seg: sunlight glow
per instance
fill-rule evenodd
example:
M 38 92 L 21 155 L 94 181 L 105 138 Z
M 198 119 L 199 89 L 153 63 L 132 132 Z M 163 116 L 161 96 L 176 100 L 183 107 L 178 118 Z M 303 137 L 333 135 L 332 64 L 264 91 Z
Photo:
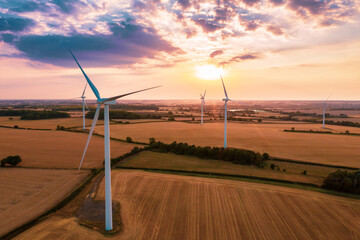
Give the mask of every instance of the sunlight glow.
M 212 80 L 219 79 L 220 75 L 220 74 L 224 75 L 224 70 L 225 69 L 216 67 L 213 65 L 202 65 L 204 66 L 200 66 L 196 67 L 196 76 L 199 78 L 206 80 Z

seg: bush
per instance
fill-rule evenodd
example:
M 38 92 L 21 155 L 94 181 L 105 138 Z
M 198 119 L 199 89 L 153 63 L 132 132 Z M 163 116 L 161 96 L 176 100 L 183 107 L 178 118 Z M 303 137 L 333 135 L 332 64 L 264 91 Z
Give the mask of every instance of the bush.
M 262 119 L 258 119 L 257 121 L 258 123 L 262 123 Z
M 302 172 L 300 173 L 306 175 L 307 173 L 307 171 L 305 170 Z
M 19 163 L 22 161 L 20 156 L 18 155 L 14 155 L 16 156 L 9 156 L 1 160 L 1 167 L 4 167 L 6 163 L 7 164 L 12 165 L 10 166 L 14 167 Z
M 65 129 L 65 127 L 60 125 L 57 125 L 57 126 L 56 130 L 60 130 L 64 131 Z
M 156 142 L 155 138 L 149 138 L 149 143 L 150 145 L 155 143 Z
M 14 125 L 14 128 L 18 128 L 18 125 Z
M 131 137 L 127 137 L 126 140 L 126 141 L 132 143 L 130 142 L 134 142 L 133 141 Z
M 275 167 L 275 164 L 271 164 L 270 167 L 273 171 Z
M 270 157 L 268 153 L 263 153 L 263 159 L 268 160 L 270 159 Z

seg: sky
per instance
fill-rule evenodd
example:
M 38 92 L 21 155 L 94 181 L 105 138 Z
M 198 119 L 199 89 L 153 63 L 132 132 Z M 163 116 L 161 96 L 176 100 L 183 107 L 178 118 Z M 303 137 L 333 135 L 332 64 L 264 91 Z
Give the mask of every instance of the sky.
M 67 99 L 80 96 L 86 81 L 67 49 L 72 51 L 103 97 L 109 97 L 158 85 L 163 87 L 126 97 L 126 99 L 196 99 L 206 90 L 209 99 L 222 99 L 224 95 L 219 74 L 223 75 L 229 98 L 241 100 L 323 100 L 330 95 L 332 100 L 360 100 L 360 0 L 169 0 L 46 0 L 0 0 L 0 99 Z M 86 95 L 89 99 L 95 99 L 94 95 L 88 87 Z

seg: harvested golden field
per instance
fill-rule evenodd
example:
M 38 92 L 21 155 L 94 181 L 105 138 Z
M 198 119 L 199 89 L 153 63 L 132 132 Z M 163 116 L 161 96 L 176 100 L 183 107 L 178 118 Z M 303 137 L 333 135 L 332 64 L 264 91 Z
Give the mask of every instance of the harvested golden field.
M 256 124 L 238 123 L 230 122 L 228 125 L 228 146 L 233 147 L 247 149 L 257 151 L 261 153 L 266 152 L 273 156 L 311 162 L 356 167 L 360 167 L 360 136 L 354 136 L 302 133 L 283 132 L 284 129 L 290 129 L 294 127 L 299 130 L 318 130 L 322 129 L 320 124 L 303 124 L 299 123 L 287 124 Z M 178 122 L 164 122 L 160 123 L 152 123 L 131 125 L 111 125 L 111 136 L 116 138 L 125 139 L 128 135 L 135 141 L 148 142 L 149 137 L 154 137 L 156 140 L 170 143 L 174 141 L 181 142 L 203 146 L 223 146 L 223 135 L 224 127 L 223 123 L 207 123 L 203 125 Z M 331 128 L 337 131 L 345 131 L 346 128 L 351 132 L 360 132 L 360 128 L 336 126 L 331 126 Z M 100 126 L 95 130 L 102 134 L 104 129 Z
M 112 175 L 113 199 L 120 202 L 123 227 L 123 231 L 117 235 L 105 237 L 99 233 L 77 224 L 74 218 L 53 217 L 39 224 L 20 235 L 14 239 L 145 239 L 289 239 L 355 239 L 360 238 L 360 201 L 333 196 L 310 191 L 261 184 L 219 179 L 213 179 L 124 170 L 114 170 Z M 104 184 L 102 181 L 98 194 L 97 199 L 104 199 Z
M 85 170 L 61 170 L 39 169 L 9 168 L 0 168 L 0 197 L 0 223 L 0 237 L 15 228 L 20 226 L 33 219 L 50 209 L 62 200 L 76 188 L 85 178 L 88 175 L 89 171 Z
M 88 134 L 59 131 L 48 131 L 30 130 L 14 129 L 0 128 L 0 159 L 10 155 L 20 155 L 22 158 L 22 162 L 18 165 L 29 167 L 64 168 L 78 168 L 86 142 Z M 92 168 L 101 167 L 104 159 L 104 138 L 97 136 L 93 136 L 89 145 L 82 168 Z M 117 157 L 131 151 L 131 149 L 138 145 L 116 141 L 111 141 L 111 157 Z
M 234 164 L 230 162 L 220 161 L 218 160 L 202 159 L 196 157 L 180 155 L 176 155 L 171 153 L 160 153 L 147 151 L 136 154 L 119 163 L 118 166 L 141 168 L 168 169 L 177 170 L 207 172 L 251 176 L 261 177 L 274 179 L 283 180 L 321 185 L 323 182 L 325 176 L 312 176 L 308 170 L 309 175 L 300 174 L 301 171 L 296 172 L 292 171 L 285 171 L 271 170 L 269 166 L 265 169 L 260 169 L 254 166 Z M 336 171 L 336 169 L 332 169 L 332 171 Z
M 58 124 L 59 125 L 66 127 L 78 127 L 82 128 L 83 122 L 82 117 L 80 118 L 62 118 L 54 119 L 32 120 L 20 120 L 20 117 L 0 117 L 0 125 L 13 127 L 15 125 L 22 128 L 44 129 L 51 129 L 55 130 Z M 85 119 L 85 122 L 88 129 L 90 128 L 92 121 L 92 119 Z M 97 124 L 103 124 L 103 120 L 99 120 Z M 12 120 L 8 119 L 10 118 L 14 118 Z

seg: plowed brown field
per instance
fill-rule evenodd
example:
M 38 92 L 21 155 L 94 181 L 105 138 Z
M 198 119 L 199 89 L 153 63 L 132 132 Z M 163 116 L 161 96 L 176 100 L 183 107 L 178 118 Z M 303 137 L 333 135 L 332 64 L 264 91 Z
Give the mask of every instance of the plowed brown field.
M 284 129 L 290 129 L 293 127 L 298 130 L 322 130 L 321 124 L 306 124 L 300 123 L 288 124 L 247 124 L 230 122 L 228 125 L 228 146 L 252 150 L 260 152 L 266 152 L 273 156 L 303 161 L 354 167 L 360 167 L 360 136 L 352 136 L 321 134 L 299 133 L 283 132 Z M 120 125 L 111 125 L 111 136 L 122 139 L 125 139 L 128 135 L 135 141 L 139 141 L 148 142 L 149 137 L 154 137 L 156 140 L 170 143 L 174 141 L 181 142 L 203 146 L 223 146 L 224 127 L 223 123 L 207 123 L 203 125 L 178 122 L 163 122 L 159 123 L 155 123 Z M 343 132 L 347 129 L 351 132 L 356 132 L 360 133 L 360 128 L 337 126 L 327 126 L 337 132 Z M 102 134 L 104 127 L 100 126 L 95 130 Z
M 66 132 L 62 131 L 49 131 L 27 130 L 0 128 L 0 159 L 1 159 L 9 155 L 19 155 L 23 158 L 19 166 L 36 167 L 59 168 L 78 168 L 86 142 L 88 134 Z M 93 136 L 86 154 L 83 165 L 84 168 L 90 168 L 101 167 L 104 159 L 104 139 L 101 137 Z M 111 157 L 117 157 L 128 152 L 136 145 L 117 141 L 111 141 Z
M 360 239 L 360 201 L 298 189 L 229 180 L 213 179 L 124 170 L 113 170 L 112 175 L 112 185 L 113 199 L 120 202 L 123 230 L 120 234 L 106 239 L 242 239 Z M 77 224 L 73 218 L 52 217 L 20 235 L 15 239 L 105 239 L 103 235 Z M 104 199 L 104 184 L 102 181 L 98 194 L 97 199 Z
M 11 168 L 0 168 L 0 237 L 15 228 L 35 218 L 50 209 L 66 197 L 75 188 L 79 185 L 84 178 L 88 175 L 89 171 L 85 170 L 59 170 L 37 169 Z

